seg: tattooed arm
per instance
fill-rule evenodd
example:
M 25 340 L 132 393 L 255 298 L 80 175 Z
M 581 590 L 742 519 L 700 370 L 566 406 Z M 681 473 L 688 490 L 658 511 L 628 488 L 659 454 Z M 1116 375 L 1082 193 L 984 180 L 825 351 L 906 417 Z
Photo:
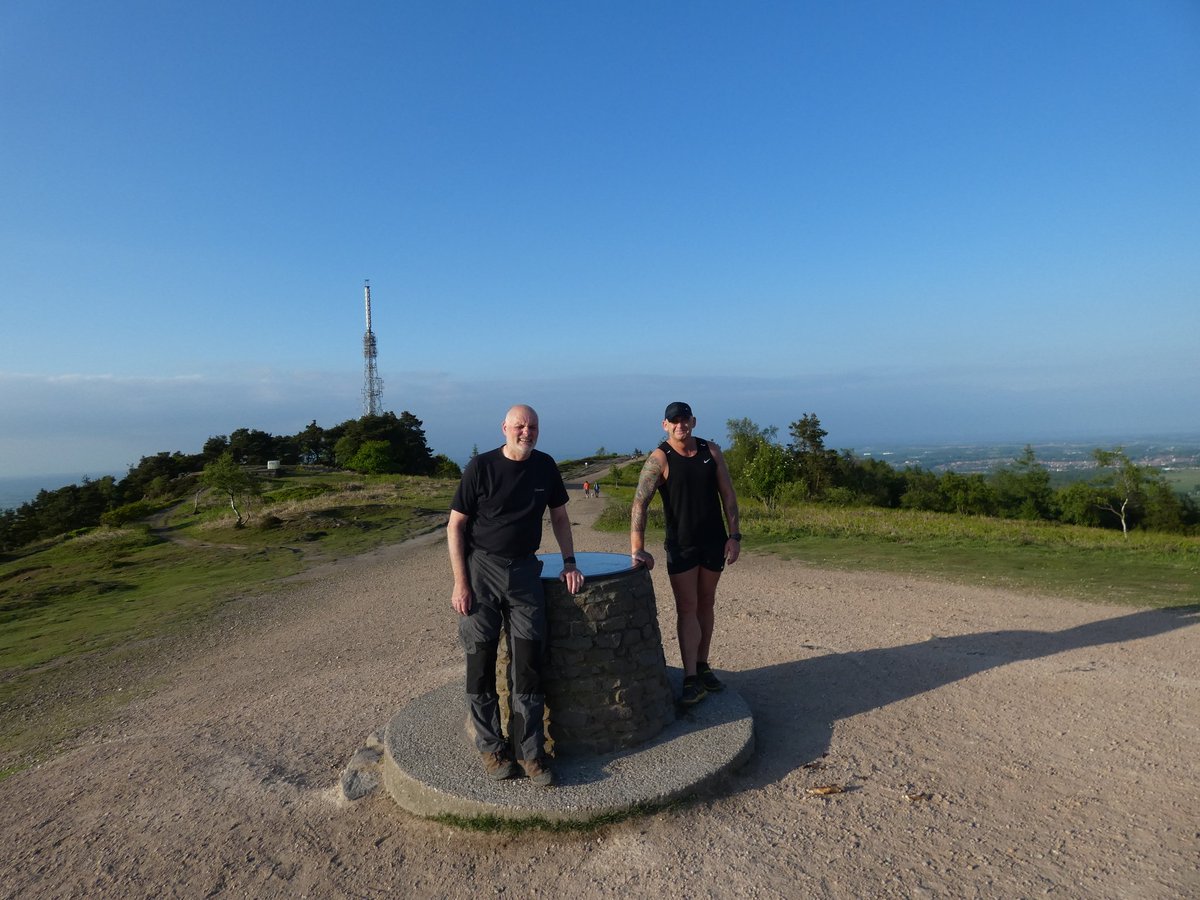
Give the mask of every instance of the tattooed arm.
M 740 553 L 740 517 L 736 495 L 726 463 L 718 446 L 710 442 L 710 448 L 717 466 L 718 488 L 730 535 L 739 535 L 737 540 L 731 537 L 726 541 L 725 556 L 727 564 L 735 563 Z
M 635 568 L 644 564 L 649 570 L 654 564 L 653 557 L 644 550 L 644 535 L 649 504 L 654 494 L 666 475 L 666 455 L 660 450 L 655 450 L 648 457 L 643 467 L 632 504 L 631 515 L 631 550 L 632 564 Z

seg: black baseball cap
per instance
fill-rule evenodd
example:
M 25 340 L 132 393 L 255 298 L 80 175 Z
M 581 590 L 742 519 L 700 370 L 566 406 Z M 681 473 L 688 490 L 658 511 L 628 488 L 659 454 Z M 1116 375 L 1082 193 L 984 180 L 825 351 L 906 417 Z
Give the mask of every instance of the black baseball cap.
M 691 408 L 687 403 L 677 401 L 669 404 L 666 408 L 664 415 L 664 420 L 669 420 L 680 417 L 692 418 L 693 414 Z

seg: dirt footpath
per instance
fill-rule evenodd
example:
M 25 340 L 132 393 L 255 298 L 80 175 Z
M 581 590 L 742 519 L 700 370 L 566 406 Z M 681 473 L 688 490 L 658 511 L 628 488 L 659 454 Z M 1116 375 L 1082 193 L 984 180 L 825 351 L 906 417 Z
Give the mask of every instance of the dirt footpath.
M 587 834 L 534 831 L 512 836 L 467 832 L 410 817 L 383 794 L 352 804 L 339 800 L 338 777 L 349 756 L 408 699 L 462 676 L 444 542 L 435 537 L 333 565 L 277 596 L 234 603 L 204 639 L 163 664 L 163 676 L 150 694 L 56 761 L 0 783 L 0 897 L 466 897 L 470 896 L 621 897 L 1155 897 L 1200 896 L 1200 665 L 1198 615 L 1091 605 L 877 574 L 843 574 L 750 553 L 721 582 L 713 663 L 749 703 L 756 717 L 757 754 L 715 797 Z M 571 490 L 577 549 L 628 552 L 626 536 L 595 533 L 588 525 L 602 504 Z M 654 572 L 668 661 L 678 665 L 669 590 L 661 567 Z M 843 793 L 818 797 L 809 788 L 843 786 Z

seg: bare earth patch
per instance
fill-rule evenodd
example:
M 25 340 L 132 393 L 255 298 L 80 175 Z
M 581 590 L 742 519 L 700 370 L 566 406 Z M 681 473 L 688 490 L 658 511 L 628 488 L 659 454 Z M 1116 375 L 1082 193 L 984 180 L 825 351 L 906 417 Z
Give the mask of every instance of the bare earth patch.
M 162 662 L 168 678 L 75 749 L 0 784 L 0 897 L 401 896 L 693 897 L 782 896 L 1180 897 L 1200 895 L 1197 850 L 1200 845 L 1200 660 L 1196 614 L 1108 607 L 885 575 L 836 573 L 751 553 L 731 568 L 721 583 L 713 661 L 754 709 L 756 755 L 715 797 L 589 833 L 478 834 L 411 817 L 380 792 L 352 805 L 339 798 L 338 775 L 354 751 L 407 700 L 462 676 L 444 542 L 429 538 L 331 565 L 275 595 L 242 601 L 218 620 L 205 639 Z M 577 549 L 628 552 L 627 539 L 588 528 L 601 504 L 571 490 Z M 669 663 L 678 664 L 669 589 L 660 566 L 654 579 Z

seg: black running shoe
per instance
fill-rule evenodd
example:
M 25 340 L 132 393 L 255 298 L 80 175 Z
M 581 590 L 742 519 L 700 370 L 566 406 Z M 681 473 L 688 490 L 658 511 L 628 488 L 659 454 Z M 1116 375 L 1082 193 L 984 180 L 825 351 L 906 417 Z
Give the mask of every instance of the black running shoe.
M 690 706 L 696 704 L 707 695 L 707 691 L 697 676 L 689 676 L 684 679 L 681 698 L 681 703 L 686 706 Z
M 719 680 L 711 668 L 707 663 L 697 663 L 697 675 L 707 692 L 718 692 L 722 690 L 724 686 L 723 682 Z

